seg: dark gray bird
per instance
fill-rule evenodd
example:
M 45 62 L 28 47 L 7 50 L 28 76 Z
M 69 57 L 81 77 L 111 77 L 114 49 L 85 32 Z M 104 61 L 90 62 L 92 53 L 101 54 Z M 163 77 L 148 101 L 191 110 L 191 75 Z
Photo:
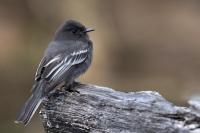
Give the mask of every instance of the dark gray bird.
M 54 38 L 50 43 L 46 50 L 42 59 L 38 67 L 35 77 L 35 83 L 32 89 L 32 94 L 26 102 L 22 108 L 15 122 L 27 125 L 45 97 L 53 90 L 59 85 L 64 84 L 64 88 L 71 89 L 71 85 L 73 84 L 75 79 L 77 78 L 87 70 L 91 64 L 93 47 L 91 42 L 87 33 L 95 30 L 91 28 L 87 28 L 79 22 L 73 20 L 69 20 L 64 23 L 57 31 Z

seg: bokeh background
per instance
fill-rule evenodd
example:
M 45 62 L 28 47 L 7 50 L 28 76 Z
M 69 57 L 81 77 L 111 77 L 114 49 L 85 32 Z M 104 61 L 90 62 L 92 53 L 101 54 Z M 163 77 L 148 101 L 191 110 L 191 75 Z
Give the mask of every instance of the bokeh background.
M 191 96 L 200 94 L 200 1 L 196 0 L 169 0 L 167 1 L 155 0 L 62 0 L 0 0 L 0 97 L 0 133 L 44 133 L 41 123 L 37 115 L 27 127 L 20 126 L 13 123 L 17 113 L 22 105 L 30 94 L 30 89 L 34 80 L 34 74 L 45 49 L 52 38 L 57 27 L 67 19 L 73 19 L 78 20 L 89 27 L 94 27 L 97 31 L 90 33 L 91 40 L 94 42 L 94 58 L 92 66 L 86 74 L 80 78 L 81 82 L 110 87 L 122 91 L 135 91 L 148 90 L 157 91 L 170 101 L 178 105 L 186 105 L 186 100 Z

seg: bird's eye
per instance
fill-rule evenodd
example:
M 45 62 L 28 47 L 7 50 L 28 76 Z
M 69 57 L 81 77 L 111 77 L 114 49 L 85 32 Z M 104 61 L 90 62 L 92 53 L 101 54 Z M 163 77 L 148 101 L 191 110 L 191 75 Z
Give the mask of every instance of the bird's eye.
M 77 31 L 76 29 L 71 29 L 71 32 L 75 34 Z
M 67 28 L 63 31 L 68 32 L 70 32 L 74 34 L 78 31 L 74 28 L 70 27 Z

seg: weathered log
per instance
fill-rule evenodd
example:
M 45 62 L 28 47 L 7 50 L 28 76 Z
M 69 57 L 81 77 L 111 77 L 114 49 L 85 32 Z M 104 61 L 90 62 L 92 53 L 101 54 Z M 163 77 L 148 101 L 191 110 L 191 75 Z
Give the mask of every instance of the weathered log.
M 40 113 L 40 115 L 45 131 L 49 133 L 117 133 L 200 133 L 200 103 L 198 100 L 188 102 L 193 106 L 187 107 L 178 107 L 164 99 L 159 93 L 150 91 L 134 92 L 130 92 L 128 93 L 116 91 L 109 88 L 90 85 L 82 85 L 75 88 L 80 92 L 69 92 L 63 93 L 57 92 L 53 94 L 47 99 L 44 101 Z

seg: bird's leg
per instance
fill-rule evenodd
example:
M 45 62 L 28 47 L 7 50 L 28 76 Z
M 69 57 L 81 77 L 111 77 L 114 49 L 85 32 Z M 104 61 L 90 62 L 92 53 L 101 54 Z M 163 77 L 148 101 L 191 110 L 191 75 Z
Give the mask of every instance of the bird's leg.
M 82 84 L 83 86 L 83 84 L 77 81 L 73 81 L 72 86 L 74 88 L 80 87 Z
M 66 93 L 66 92 L 59 89 L 54 89 L 54 90 L 50 92 L 47 96 L 47 99 L 50 99 L 52 97 L 50 96 L 57 97 L 61 95 L 65 95 Z
M 63 87 L 65 91 L 70 92 L 74 92 L 78 93 L 80 92 L 76 90 L 77 87 L 81 85 L 81 83 L 76 81 L 71 82 L 73 83 L 68 84 L 64 84 Z

